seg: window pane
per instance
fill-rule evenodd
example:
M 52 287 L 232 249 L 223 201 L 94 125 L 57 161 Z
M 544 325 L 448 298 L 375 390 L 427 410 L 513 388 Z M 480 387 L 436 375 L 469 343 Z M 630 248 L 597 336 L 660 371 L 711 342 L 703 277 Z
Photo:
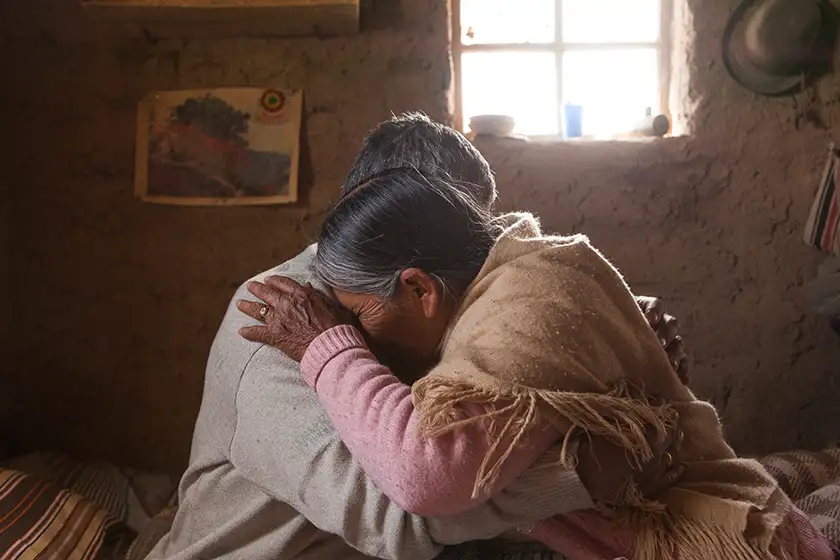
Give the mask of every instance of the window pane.
M 550 52 L 527 53 L 523 52 L 468 52 L 462 54 L 461 65 L 464 125 L 468 125 L 470 117 L 485 114 L 503 114 L 513 116 L 516 120 L 516 133 L 529 135 L 558 134 L 556 67 L 554 54 Z
M 616 133 L 627 132 L 639 121 L 644 118 L 646 108 L 650 107 L 655 115 L 660 109 L 657 53 L 656 49 L 628 49 L 624 50 L 586 50 L 565 52 L 563 62 L 563 102 L 583 105 L 582 123 L 584 136 L 609 137 Z
M 658 40 L 660 27 L 660 0 L 562 0 L 562 30 L 564 42 L 577 43 L 644 42 L 654 42 Z
M 555 40 L 555 0 L 460 0 L 461 35 L 463 44 L 502 43 L 547 43 Z

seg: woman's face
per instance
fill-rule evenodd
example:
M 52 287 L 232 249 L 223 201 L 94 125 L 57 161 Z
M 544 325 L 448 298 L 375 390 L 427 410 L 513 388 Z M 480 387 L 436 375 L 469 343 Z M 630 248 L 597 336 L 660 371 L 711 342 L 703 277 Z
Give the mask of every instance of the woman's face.
M 401 274 L 399 288 L 395 297 L 389 300 L 366 294 L 357 294 L 335 289 L 335 294 L 341 305 L 353 313 L 377 351 L 383 351 L 401 360 L 409 360 L 418 365 L 429 365 L 436 360 L 438 347 L 455 310 L 455 302 L 446 296 L 438 282 L 419 269 L 408 269 Z

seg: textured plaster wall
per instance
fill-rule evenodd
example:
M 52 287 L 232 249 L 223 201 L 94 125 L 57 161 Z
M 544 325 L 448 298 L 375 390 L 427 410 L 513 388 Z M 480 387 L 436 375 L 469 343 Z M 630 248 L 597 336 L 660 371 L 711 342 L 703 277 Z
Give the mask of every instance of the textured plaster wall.
M 362 36 L 334 39 L 129 40 L 112 38 L 86 21 L 72 0 L 33 0 L 3 4 L 2 25 L 12 57 L 10 99 L 3 107 L 5 126 L 14 133 L 14 293 L 27 296 L 14 317 L 18 339 L 22 398 L 13 430 L 28 444 L 108 457 L 133 464 L 178 470 L 186 461 L 208 347 L 234 287 L 256 272 L 289 258 L 308 243 L 329 200 L 334 196 L 366 130 L 391 113 L 415 108 L 446 120 L 449 78 L 446 11 L 443 0 L 375 2 Z M 478 144 L 498 173 L 503 207 L 538 210 L 547 226 L 562 231 L 585 231 L 619 265 L 636 291 L 663 295 L 680 318 L 697 360 L 694 387 L 718 405 L 734 443 L 748 451 L 821 443 L 837 435 L 839 345 L 824 325 L 805 314 L 800 291 L 821 257 L 798 241 L 830 132 L 798 118 L 810 106 L 829 126 L 840 110 L 834 102 L 840 91 L 829 78 L 813 94 L 768 102 L 741 90 L 726 77 L 718 57 L 718 42 L 731 2 L 690 1 L 686 9 L 697 25 L 682 96 L 695 104 L 694 137 L 649 143 L 556 145 L 485 142 Z M 156 89 L 249 84 L 300 87 L 306 91 L 304 201 L 295 207 L 236 209 L 171 208 L 142 204 L 132 197 L 135 104 L 145 92 Z
M 17 338 L 13 323 L 13 305 L 16 298 L 13 292 L 12 271 L 13 265 L 11 240 L 12 236 L 12 198 L 14 191 L 11 186 L 11 177 L 5 173 L 0 173 L 0 295 L 2 306 L 0 313 L 0 457 L 5 449 L 12 403 L 14 398 L 11 382 L 15 368 L 14 348 Z M 6 69 L 11 55 L 4 34 L 0 31 L 0 71 Z M 10 135 L 5 133 L 0 140 L 0 153 L 9 154 Z M 0 157 L 0 166 L 8 170 L 12 168 L 9 157 Z M 0 92 L 0 107 L 4 100 L 4 94 Z
M 10 382 L 14 368 L 13 348 L 14 344 L 12 336 L 13 331 L 11 303 L 14 297 L 12 292 L 11 221 L 11 191 L 7 182 L 3 181 L 0 185 L 0 291 L 4 304 L 0 314 L 0 456 L 2 456 L 4 445 L 4 441 L 7 436 L 6 429 L 9 418 L 9 412 L 13 400 L 12 389 Z

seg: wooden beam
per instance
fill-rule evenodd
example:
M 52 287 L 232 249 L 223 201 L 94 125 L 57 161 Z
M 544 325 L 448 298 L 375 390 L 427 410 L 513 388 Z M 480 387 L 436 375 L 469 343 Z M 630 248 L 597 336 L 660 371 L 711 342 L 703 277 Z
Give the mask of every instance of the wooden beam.
M 159 37 L 289 36 L 353 34 L 359 31 L 359 0 L 81 0 L 82 5 L 93 19 L 126 28 L 143 29 Z

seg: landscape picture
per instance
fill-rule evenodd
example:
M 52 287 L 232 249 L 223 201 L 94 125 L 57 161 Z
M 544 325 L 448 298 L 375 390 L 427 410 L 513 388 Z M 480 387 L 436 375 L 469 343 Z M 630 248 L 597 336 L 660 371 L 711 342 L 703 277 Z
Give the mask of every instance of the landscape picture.
M 215 89 L 155 92 L 139 104 L 135 189 L 137 195 L 145 201 L 168 204 L 195 205 L 246 205 L 291 203 L 297 200 L 298 161 L 302 98 L 302 92 L 268 88 L 223 88 Z

